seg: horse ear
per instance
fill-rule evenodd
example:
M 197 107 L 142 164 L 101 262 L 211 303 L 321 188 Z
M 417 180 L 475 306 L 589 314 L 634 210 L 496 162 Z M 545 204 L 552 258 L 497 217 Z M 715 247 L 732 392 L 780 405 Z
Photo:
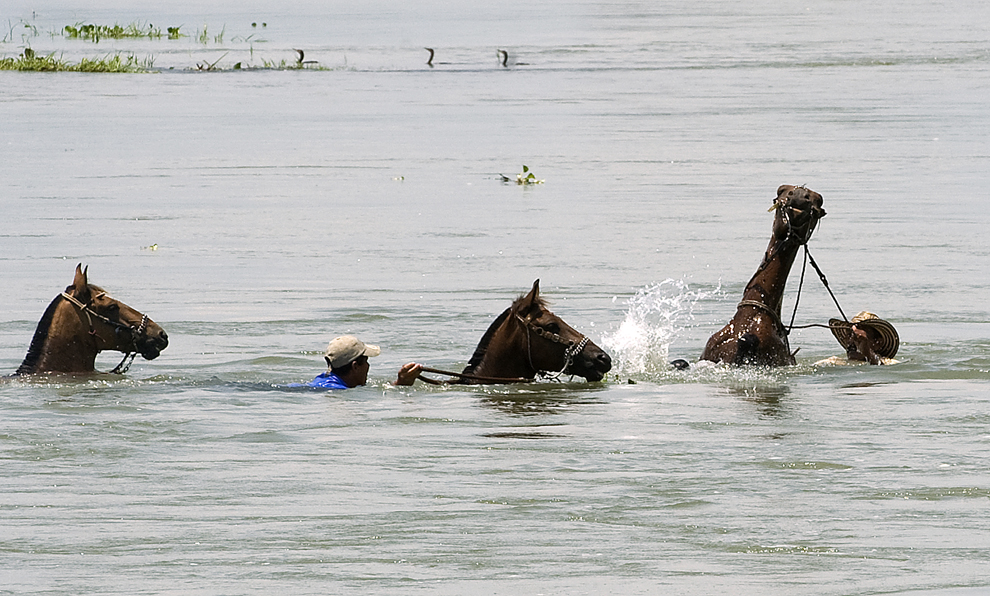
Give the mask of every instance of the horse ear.
M 539 296 L 539 284 L 540 280 L 536 279 L 530 291 L 519 303 L 518 312 L 527 314 L 535 308 L 538 308 L 540 303 Z
M 67 291 L 71 290 L 73 295 L 78 298 L 88 293 L 88 266 L 84 269 L 81 263 L 77 265 L 74 278 L 73 284 L 66 289 Z

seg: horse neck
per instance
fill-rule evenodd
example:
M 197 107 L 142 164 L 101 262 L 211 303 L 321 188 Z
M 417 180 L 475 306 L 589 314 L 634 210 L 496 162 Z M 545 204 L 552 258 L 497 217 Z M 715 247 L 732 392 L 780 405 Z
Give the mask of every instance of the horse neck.
M 484 357 L 471 374 L 488 377 L 505 378 L 535 378 L 536 372 L 529 363 L 529 347 L 526 343 L 527 338 L 524 330 L 520 330 L 518 325 L 513 316 L 508 316 L 488 344 Z
M 89 329 L 83 322 L 77 309 L 66 300 L 62 300 L 56 308 L 47 331 L 47 337 L 41 350 L 34 372 L 91 372 L 95 370 L 95 360 L 99 351 L 95 337 L 89 333 Z
M 801 246 L 799 242 L 792 240 L 786 240 L 786 231 L 781 234 L 775 233 L 769 243 L 764 259 L 759 268 L 747 285 L 743 295 L 743 300 L 760 302 L 772 308 L 779 314 L 781 310 L 784 291 L 787 279 L 796 256 Z

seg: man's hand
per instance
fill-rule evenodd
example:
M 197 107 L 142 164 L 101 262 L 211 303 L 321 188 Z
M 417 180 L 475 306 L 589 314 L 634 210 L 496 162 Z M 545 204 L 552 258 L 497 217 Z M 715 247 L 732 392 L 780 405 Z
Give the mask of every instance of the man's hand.
M 412 385 L 422 372 L 422 365 L 413 362 L 403 365 L 399 370 L 394 385 L 403 386 L 408 386 Z
M 873 364 L 880 364 L 881 360 L 879 356 L 873 349 L 871 340 L 865 330 L 860 329 L 854 324 L 851 329 L 853 334 L 852 340 L 860 357 L 855 359 L 861 359 Z

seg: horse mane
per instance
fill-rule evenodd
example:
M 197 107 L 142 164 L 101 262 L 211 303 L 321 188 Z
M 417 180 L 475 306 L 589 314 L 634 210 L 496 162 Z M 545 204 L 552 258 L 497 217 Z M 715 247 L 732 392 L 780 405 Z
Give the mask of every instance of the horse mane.
M 42 355 L 44 346 L 47 340 L 52 320 L 56 309 L 63 297 L 57 296 L 50 304 L 39 322 L 25 358 L 14 374 L 15 375 L 29 374 L 33 373 Z
M 512 307 L 509 307 L 492 322 L 480 341 L 467 366 L 462 372 L 465 374 L 472 374 L 482 361 L 486 355 L 487 349 L 493 336 L 512 311 Z
M 468 364 L 462 372 L 464 374 L 473 374 L 476 368 L 480 365 L 486 354 L 489 345 L 496 332 L 512 312 L 516 310 L 519 304 L 526 296 L 521 296 L 513 302 L 511 306 L 498 316 L 491 324 L 480 341 Z M 547 308 L 547 303 L 539 296 L 534 300 L 534 304 L 542 308 Z

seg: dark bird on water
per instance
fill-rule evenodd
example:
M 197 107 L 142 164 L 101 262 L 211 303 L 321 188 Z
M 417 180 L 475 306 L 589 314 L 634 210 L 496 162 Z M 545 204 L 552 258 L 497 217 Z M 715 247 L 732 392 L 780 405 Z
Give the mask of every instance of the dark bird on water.
M 508 53 L 506 50 L 498 49 L 497 51 L 500 58 L 500 63 L 502 67 L 507 67 Z
M 432 48 L 426 47 L 428 48 L 423 48 L 428 51 L 430 55 L 428 61 L 425 63 L 428 65 L 432 68 L 433 66 L 434 53 L 434 49 Z
M 298 53 L 297 63 L 300 67 L 305 65 L 318 64 L 318 62 L 314 60 L 304 61 L 305 55 L 303 50 L 299 49 L 293 49 Z

